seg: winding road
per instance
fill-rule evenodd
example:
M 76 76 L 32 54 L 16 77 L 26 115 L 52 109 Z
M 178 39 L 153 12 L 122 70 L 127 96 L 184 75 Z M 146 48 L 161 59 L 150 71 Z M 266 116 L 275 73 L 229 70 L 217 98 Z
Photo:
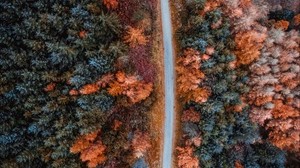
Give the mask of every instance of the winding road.
M 163 168 L 171 168 L 172 166 L 173 143 L 173 139 L 174 135 L 173 136 L 174 128 L 174 110 L 175 106 L 174 101 L 175 103 L 174 80 L 174 61 L 172 41 L 172 28 L 170 11 L 169 0 L 161 0 L 162 27 L 163 31 L 164 56 L 164 60 L 165 94 L 165 117 L 164 134 L 163 157 L 163 162 L 162 164 Z

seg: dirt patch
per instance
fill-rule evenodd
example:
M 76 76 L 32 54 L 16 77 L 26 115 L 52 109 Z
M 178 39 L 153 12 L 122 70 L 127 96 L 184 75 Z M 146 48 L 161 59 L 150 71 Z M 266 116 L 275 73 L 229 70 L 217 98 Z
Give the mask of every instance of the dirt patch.
M 176 33 L 181 26 L 182 22 L 181 21 L 181 15 L 183 8 L 184 0 L 173 0 L 175 1 L 170 1 L 171 14 L 173 33 L 173 38 L 174 58 L 175 56 L 174 60 L 176 61 L 176 57 L 180 54 L 180 49 L 176 35 Z M 174 139 L 174 148 L 175 146 L 173 153 L 173 167 L 177 167 L 177 158 L 176 147 L 179 146 L 181 138 L 182 133 L 181 126 L 180 118 L 182 109 L 183 108 L 182 105 L 181 101 L 178 98 L 179 96 L 176 91 L 175 98 L 175 116 L 174 114 L 175 122 L 174 120 L 175 127 L 174 132 L 175 130 Z M 175 82 L 176 80 L 176 72 L 174 72 L 175 74 Z M 176 87 L 176 81 L 175 83 L 175 89 Z M 176 63 L 175 62 L 175 67 L 176 65 Z
M 152 51 L 153 58 L 152 60 L 156 66 L 157 78 L 155 82 L 155 86 L 156 86 L 154 91 L 156 100 L 152 108 L 149 112 L 151 136 L 152 136 L 152 147 L 148 154 L 149 156 L 149 166 L 152 168 L 158 168 L 162 167 L 163 132 L 164 124 L 165 103 L 164 84 L 164 59 L 163 50 L 162 27 L 160 5 L 160 1 L 157 1 L 157 6 L 155 10 L 155 17 L 153 35 L 153 39 L 152 44 L 153 42 Z

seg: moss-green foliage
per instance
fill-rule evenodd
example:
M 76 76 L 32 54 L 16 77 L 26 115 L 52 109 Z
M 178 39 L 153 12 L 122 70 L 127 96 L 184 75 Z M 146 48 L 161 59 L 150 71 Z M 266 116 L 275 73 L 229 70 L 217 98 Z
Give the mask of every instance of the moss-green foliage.
M 181 46 L 184 49 L 190 47 L 195 49 L 204 53 L 207 46 L 213 46 L 215 51 L 211 58 L 201 63 L 201 71 L 205 73 L 206 77 L 204 81 L 200 84 L 211 87 L 212 93 L 207 102 L 202 104 L 190 103 L 185 105 L 186 108 L 194 107 L 201 115 L 201 120 L 197 128 L 201 131 L 202 145 L 196 149 L 195 154 L 199 157 L 202 168 L 209 168 L 213 167 L 226 168 L 233 168 L 235 161 L 240 160 L 245 167 L 283 167 L 285 159 L 284 153 L 278 149 L 268 144 L 250 145 L 260 139 L 257 125 L 253 124 L 250 120 L 248 115 L 249 107 L 245 106 L 241 112 L 235 112 L 230 107 L 241 104 L 241 98 L 242 94 L 247 93 L 249 89 L 246 85 L 248 78 L 247 73 L 240 68 L 232 69 L 229 64 L 236 59 L 232 52 L 234 48 L 234 42 L 231 37 L 229 21 L 222 15 L 221 9 L 216 9 L 201 16 L 192 14 L 188 17 L 187 24 L 181 28 L 179 37 Z M 239 153 L 231 149 L 239 145 L 246 149 Z M 211 25 L 216 23 L 222 18 L 222 25 L 212 30 Z M 183 130 L 190 135 L 193 130 Z
M 78 156 L 70 154 L 69 148 L 78 135 L 90 132 L 102 127 L 107 119 L 106 111 L 110 108 L 115 100 L 104 91 L 91 95 L 69 97 L 68 91 L 78 88 L 99 78 L 104 73 L 114 70 L 113 63 L 115 59 L 125 51 L 124 45 L 119 42 L 121 30 L 117 16 L 109 13 L 101 6 L 102 2 L 95 0 L 48 1 L 44 0 L 35 1 L 27 0 L 21 1 L 1 0 L 0 5 L 0 112 L 0 165 L 5 168 L 12 167 L 36 168 L 45 167 L 64 167 L 69 168 L 82 167 Z M 97 7 L 101 9 L 101 13 L 95 13 L 88 10 L 87 5 L 96 2 Z M 45 93 L 44 88 L 51 82 L 57 83 L 55 89 Z M 86 31 L 86 37 L 79 37 L 80 31 Z

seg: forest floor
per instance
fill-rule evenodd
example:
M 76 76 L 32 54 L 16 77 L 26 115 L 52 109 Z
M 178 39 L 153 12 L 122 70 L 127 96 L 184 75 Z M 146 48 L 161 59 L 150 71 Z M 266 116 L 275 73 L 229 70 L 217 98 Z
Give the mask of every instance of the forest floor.
M 157 78 L 154 86 L 156 86 L 154 92 L 156 95 L 156 100 L 150 112 L 149 112 L 151 136 L 152 136 L 152 147 L 149 153 L 149 167 L 158 168 L 162 167 L 161 163 L 162 163 L 163 136 L 164 118 L 165 105 L 164 82 L 164 64 L 163 57 L 164 59 L 163 51 L 162 26 L 160 4 L 160 0 L 158 0 L 156 9 L 156 18 L 154 22 L 153 42 L 152 51 L 153 57 L 153 61 L 156 66 L 156 73 Z

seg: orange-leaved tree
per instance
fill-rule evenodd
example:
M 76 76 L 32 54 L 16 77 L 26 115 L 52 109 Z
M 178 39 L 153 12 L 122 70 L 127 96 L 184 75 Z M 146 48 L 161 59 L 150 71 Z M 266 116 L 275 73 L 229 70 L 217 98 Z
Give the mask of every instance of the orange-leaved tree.
M 192 101 L 194 101 L 200 103 L 206 102 L 210 94 L 210 90 L 206 87 L 199 87 L 199 85 L 204 78 L 205 78 L 205 74 L 200 70 L 201 57 L 200 52 L 191 48 L 187 48 L 189 49 L 184 50 L 183 56 L 179 57 L 176 62 L 177 80 L 176 78 L 178 92 L 180 97 L 184 99 L 185 102 Z
M 150 95 L 153 90 L 153 84 L 151 83 L 147 83 L 138 79 L 137 76 L 129 75 L 127 75 L 123 72 L 120 71 L 115 74 L 115 76 L 116 80 L 110 83 L 109 86 L 108 91 L 112 96 L 125 95 L 129 98 L 132 103 L 136 103 L 141 101 L 145 99 L 150 96 Z
M 266 38 L 266 28 L 257 22 L 261 19 L 266 18 L 268 13 L 268 6 L 263 2 L 255 2 L 251 0 L 224 0 L 222 8 L 224 9 L 224 13 L 231 21 L 233 23 L 232 26 L 233 35 L 235 35 L 236 48 L 234 53 L 236 54 L 237 58 L 237 65 L 242 65 L 249 64 L 259 57 L 261 49 L 263 45 L 262 44 Z
M 129 27 L 127 31 L 125 36 L 124 37 L 124 41 L 127 43 L 129 43 L 130 47 L 134 47 L 138 45 L 146 45 L 148 41 L 147 37 L 144 35 L 143 30 L 142 30 L 138 28 Z
M 244 167 L 241 163 L 240 161 L 235 161 L 234 168 L 244 168 Z
M 284 30 L 284 31 L 288 29 L 289 25 L 289 22 L 285 20 L 281 20 L 277 21 L 274 25 L 274 26 L 276 29 L 280 29 Z
M 84 85 L 79 91 L 79 93 L 84 95 L 91 94 L 96 92 L 101 88 L 96 84 L 86 84 L 88 85 Z
M 144 156 L 149 148 L 151 148 L 150 140 L 150 136 L 146 133 L 143 133 L 139 131 L 136 131 L 134 134 L 133 141 L 132 139 L 132 144 L 131 144 L 132 146 L 134 157 L 139 158 Z
M 260 50 L 262 49 L 264 40 L 267 38 L 266 34 L 257 32 L 257 31 L 252 30 L 252 31 L 241 32 L 237 33 L 235 37 L 236 47 L 235 53 L 237 57 L 237 64 L 240 65 L 250 64 L 260 56 Z
M 200 14 L 202 16 L 203 16 L 207 13 L 214 10 L 222 4 L 223 0 L 207 0 L 204 6 L 204 9 L 200 11 L 199 15 Z
M 98 165 L 102 163 L 107 159 L 104 153 L 105 153 L 106 147 L 102 142 L 101 140 L 97 140 L 97 138 L 100 132 L 99 130 L 98 130 L 91 133 L 82 136 L 77 139 L 70 149 L 70 152 L 73 153 L 80 153 L 80 159 L 85 162 L 87 162 L 87 166 L 90 168 L 94 168 Z
M 114 75 L 110 73 L 103 75 L 99 80 L 94 83 L 87 84 L 83 86 L 78 90 L 74 89 L 72 89 L 69 91 L 69 95 L 74 96 L 81 94 L 83 95 L 87 95 L 92 94 L 97 92 L 102 88 L 103 88 L 107 87 L 110 82 L 114 80 Z
M 177 160 L 178 158 L 177 163 L 179 168 L 199 168 L 199 160 L 194 156 L 193 151 L 193 147 L 189 146 L 184 146 L 186 147 L 178 147 L 176 148 L 178 153 Z
M 54 90 L 56 86 L 56 83 L 52 82 L 51 83 L 47 85 L 44 89 L 44 91 L 49 92 Z
M 296 14 L 298 15 L 294 16 L 294 23 L 296 26 L 300 25 L 300 14 Z
M 118 5 L 118 1 L 116 0 L 103 0 L 104 5 L 109 9 L 116 9 Z
M 300 129 L 300 113 L 299 109 L 297 109 L 289 105 L 285 104 L 284 104 L 282 100 L 274 100 L 273 102 L 275 105 L 274 109 L 272 110 L 272 114 L 274 118 L 267 123 L 267 129 L 270 131 L 269 136 L 269 140 L 276 146 L 282 149 L 290 151 L 295 153 L 299 155 L 300 157 L 300 133 L 299 135 Z
M 300 43 L 300 39 L 299 32 L 294 30 L 287 31 L 283 31 L 283 29 L 275 29 L 273 28 L 268 31 L 268 37 L 265 42 L 260 58 L 250 66 L 251 76 L 249 83 L 251 87 L 248 97 L 251 108 L 250 117 L 252 121 L 258 123 L 263 126 L 268 130 L 268 139 L 276 146 L 284 150 L 300 155 L 300 139 L 299 135 L 300 127 L 300 100 L 298 94 L 300 83 L 300 66 L 299 57 L 300 53 L 299 49 Z
M 183 111 L 183 113 L 181 117 L 181 121 L 184 122 L 196 122 L 196 123 L 200 121 L 201 115 L 200 117 L 200 113 L 196 112 L 193 108 L 190 108 L 190 109 Z

